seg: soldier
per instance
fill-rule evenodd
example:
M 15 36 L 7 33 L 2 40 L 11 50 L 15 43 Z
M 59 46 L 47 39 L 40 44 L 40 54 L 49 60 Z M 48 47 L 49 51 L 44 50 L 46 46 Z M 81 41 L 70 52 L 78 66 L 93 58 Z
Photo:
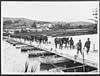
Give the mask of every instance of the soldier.
M 59 47 L 62 51 L 63 45 L 63 40 L 62 39 L 58 40 L 60 41 Z
M 87 49 L 87 55 L 90 49 L 90 42 L 91 44 L 89 37 L 85 43 L 84 47 L 88 48 Z
M 72 36 L 69 42 L 70 45 L 70 49 L 73 48 L 74 42 L 72 38 Z
M 77 55 L 79 54 L 79 50 L 82 55 L 82 44 L 80 39 L 79 42 L 77 44 Z
M 55 41 L 55 46 L 57 49 L 57 36 L 54 41 Z

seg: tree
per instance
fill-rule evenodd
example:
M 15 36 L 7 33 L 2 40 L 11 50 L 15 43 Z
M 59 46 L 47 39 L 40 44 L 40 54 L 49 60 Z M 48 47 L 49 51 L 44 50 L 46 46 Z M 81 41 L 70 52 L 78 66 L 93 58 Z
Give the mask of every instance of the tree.
M 33 25 L 32 23 L 31 27 L 36 29 L 37 28 L 36 23 L 37 22 L 33 22 Z
M 93 16 L 94 17 L 88 20 L 91 20 L 95 22 L 95 27 L 94 28 L 96 31 L 97 34 L 97 30 L 98 20 L 98 12 L 97 8 L 95 8 L 92 13 L 94 14 L 92 14 Z
M 88 19 L 94 21 L 96 25 L 98 23 L 98 19 L 97 21 L 98 17 L 97 17 L 98 13 L 97 8 L 96 8 L 92 11 L 93 15 L 92 13 L 93 17 L 94 18 Z
M 82 28 L 82 25 L 79 25 L 79 28 Z
M 22 20 L 15 20 L 14 23 L 18 23 Z
M 4 21 L 3 24 L 4 25 L 8 25 L 12 24 L 12 21 L 10 20 L 6 20 L 8 21 Z
M 36 29 L 36 33 L 37 31 L 37 29 L 36 22 L 33 22 L 32 26 L 31 24 L 31 27 Z

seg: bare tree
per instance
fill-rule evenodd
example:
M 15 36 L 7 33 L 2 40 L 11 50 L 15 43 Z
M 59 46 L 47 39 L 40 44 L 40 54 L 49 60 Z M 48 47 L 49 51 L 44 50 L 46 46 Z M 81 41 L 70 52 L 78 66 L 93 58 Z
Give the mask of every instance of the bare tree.
M 93 18 L 89 19 L 90 20 L 94 21 L 96 25 L 98 22 L 98 11 L 96 7 L 92 12 Z
M 94 21 L 95 25 L 94 30 L 95 28 L 97 34 L 97 30 L 98 20 L 98 9 L 96 7 L 95 10 L 94 8 L 92 12 L 93 18 L 89 19 L 90 20 Z

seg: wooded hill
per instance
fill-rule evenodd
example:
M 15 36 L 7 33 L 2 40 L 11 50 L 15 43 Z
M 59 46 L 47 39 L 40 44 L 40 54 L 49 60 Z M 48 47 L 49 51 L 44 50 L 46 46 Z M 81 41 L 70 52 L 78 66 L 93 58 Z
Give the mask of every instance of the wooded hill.
M 48 28 L 52 30 L 65 29 L 97 29 L 97 25 L 93 23 L 89 22 L 79 21 L 81 22 L 68 22 L 70 23 L 64 22 L 52 22 L 42 21 L 32 20 L 24 18 L 12 18 L 4 17 L 3 20 L 3 26 L 4 30 L 6 28 L 14 28 L 12 29 L 19 28 L 28 28 L 26 27 L 31 28 L 37 28 L 39 23 L 41 25 L 40 28 L 44 26 L 42 25 L 45 24 L 47 25 L 45 27 L 49 25 L 47 24 L 51 24 L 51 27 Z

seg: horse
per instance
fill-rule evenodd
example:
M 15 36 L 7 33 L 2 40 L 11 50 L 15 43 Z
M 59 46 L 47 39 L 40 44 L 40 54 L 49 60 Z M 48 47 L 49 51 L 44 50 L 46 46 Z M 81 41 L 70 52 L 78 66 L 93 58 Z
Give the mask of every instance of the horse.
M 62 38 L 64 45 L 65 43 L 65 49 L 67 47 L 68 49 L 69 42 L 69 38 L 67 37 L 68 38 L 64 38 L 66 37 Z
M 46 36 L 42 36 L 42 40 L 44 44 L 45 43 L 48 42 L 48 37 Z
M 36 40 L 34 41 L 41 43 L 43 42 L 44 43 L 48 42 L 48 37 L 47 36 L 39 35 L 34 35 L 36 36 L 32 36 L 32 40 Z

